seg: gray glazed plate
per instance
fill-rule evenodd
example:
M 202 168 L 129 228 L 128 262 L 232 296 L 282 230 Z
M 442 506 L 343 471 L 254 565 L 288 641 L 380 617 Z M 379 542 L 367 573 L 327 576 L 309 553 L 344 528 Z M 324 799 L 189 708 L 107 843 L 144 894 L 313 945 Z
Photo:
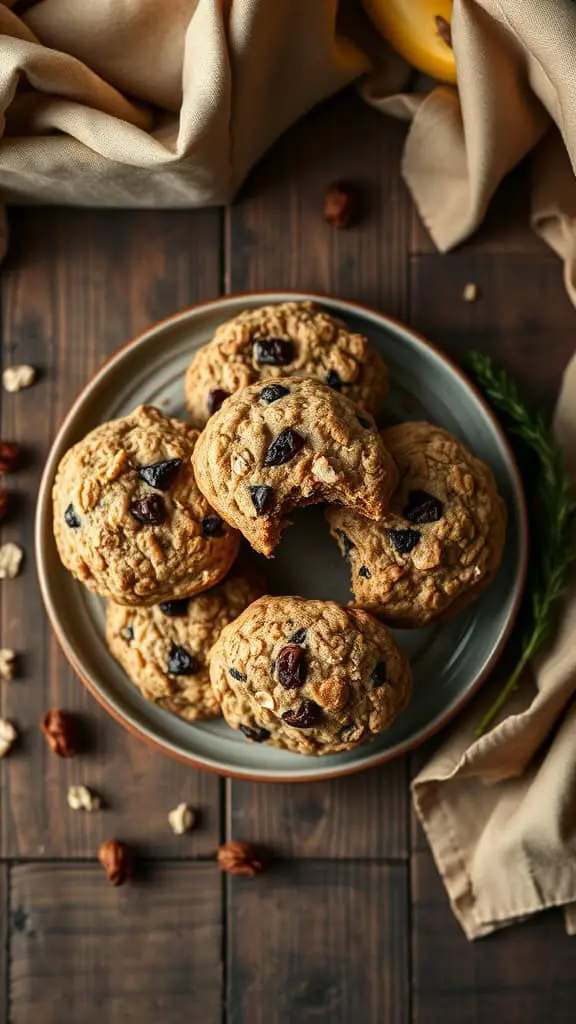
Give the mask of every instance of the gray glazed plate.
M 269 781 L 307 781 L 342 775 L 375 765 L 415 747 L 444 724 L 473 694 L 496 660 L 515 618 L 524 582 L 527 544 L 526 518 L 521 483 L 507 441 L 489 409 L 462 374 L 449 360 L 409 329 L 373 311 L 332 298 L 298 293 L 261 293 L 219 299 L 187 310 L 153 327 L 118 351 L 100 370 L 74 403 L 52 447 L 41 483 L 36 520 L 37 565 L 45 605 L 63 650 L 92 693 L 122 724 L 155 745 L 192 763 L 227 774 Z M 98 423 L 126 414 L 141 402 L 154 404 L 172 415 L 184 416 L 182 377 L 194 349 L 210 339 L 216 327 L 245 308 L 292 299 L 314 299 L 367 337 L 389 365 L 392 387 L 387 411 L 390 419 L 425 419 L 443 426 L 466 442 L 474 452 L 492 466 L 510 515 L 504 560 L 496 579 L 472 607 L 443 625 L 395 632 L 398 641 L 411 657 L 415 681 L 413 702 L 386 733 L 367 745 L 343 754 L 314 758 L 251 744 L 221 721 L 191 725 L 144 700 L 105 649 L 103 603 L 74 580 L 60 564 L 52 534 L 51 490 L 57 465 L 65 451 Z M 262 560 L 271 591 L 348 602 L 350 595 L 347 569 L 328 533 L 319 507 L 298 512 L 273 561 Z

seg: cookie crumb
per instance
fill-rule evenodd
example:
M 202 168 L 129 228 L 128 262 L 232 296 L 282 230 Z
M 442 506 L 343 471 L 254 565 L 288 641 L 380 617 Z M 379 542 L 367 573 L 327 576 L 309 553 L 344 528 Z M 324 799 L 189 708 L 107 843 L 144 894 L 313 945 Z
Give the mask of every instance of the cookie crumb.
M 2 379 L 4 388 L 7 392 L 14 393 L 29 387 L 35 382 L 37 373 L 35 368 L 29 365 L 22 364 L 20 365 L 13 365 L 6 368 L 3 372 Z
M 24 553 L 22 548 L 12 542 L 8 542 L 0 547 L 0 579 L 14 578 L 19 574 Z
M 101 799 L 98 794 L 91 792 L 85 785 L 71 785 L 68 790 L 67 795 L 67 803 L 72 810 L 85 810 L 89 812 L 98 811 L 101 807 Z
M 474 302 L 478 300 L 480 293 L 477 284 L 473 282 L 468 282 L 464 287 L 462 295 L 463 300 L 467 302 Z
M 0 718 L 0 758 L 6 756 L 18 738 L 17 730 L 11 722 L 5 719 Z
M 8 681 L 14 679 L 15 667 L 15 660 L 16 656 L 14 651 L 10 649 L 0 649 L 0 678 Z
M 173 832 L 177 835 L 182 835 L 190 831 L 194 828 L 196 817 L 194 811 L 186 804 L 182 802 L 173 810 L 168 815 L 168 820 Z

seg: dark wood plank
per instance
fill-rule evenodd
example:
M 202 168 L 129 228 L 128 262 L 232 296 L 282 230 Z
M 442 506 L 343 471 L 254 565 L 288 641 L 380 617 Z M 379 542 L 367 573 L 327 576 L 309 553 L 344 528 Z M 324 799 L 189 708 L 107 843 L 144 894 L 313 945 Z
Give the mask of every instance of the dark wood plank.
M 446 255 L 421 256 L 412 258 L 411 322 L 413 326 L 458 361 L 464 362 L 468 348 L 479 348 L 492 356 L 514 374 L 534 400 L 550 408 L 556 396 L 563 371 L 574 350 L 574 330 L 576 326 L 576 313 L 564 289 L 561 262 L 553 256 L 542 259 L 520 256 L 488 256 L 471 251 Z M 471 303 L 463 301 L 462 292 L 467 281 L 477 284 L 480 294 L 476 302 Z
M 0 867 L 0 1020 L 8 1020 L 8 926 L 9 892 L 9 866 L 3 863 Z
M 544 258 L 550 251 L 543 241 L 535 234 L 530 225 L 530 162 L 524 161 L 502 181 L 489 205 L 485 218 L 475 233 L 461 244 L 457 251 L 461 256 L 470 250 L 487 254 L 532 254 L 537 258 Z M 412 253 L 437 253 L 436 247 L 414 208 L 411 248 Z
M 229 212 L 227 226 L 228 249 L 227 290 L 234 292 L 263 289 L 298 288 L 329 293 L 382 308 L 395 316 L 407 315 L 407 287 L 406 264 L 411 218 L 410 198 L 400 176 L 400 159 L 406 127 L 378 114 L 350 91 L 319 107 L 288 131 L 262 160 Z M 363 212 L 358 225 L 343 232 L 323 223 L 323 204 L 326 187 L 336 180 L 352 181 L 359 187 Z
M 219 780 L 185 767 L 131 737 L 98 707 L 66 664 L 47 623 L 34 573 L 33 540 L 34 497 L 50 441 L 74 397 L 109 352 L 156 319 L 219 291 L 219 212 L 132 212 L 29 209 L 12 215 L 12 246 L 1 276 L 4 361 L 30 362 L 43 372 L 35 388 L 4 397 L 1 437 L 21 441 L 28 453 L 25 467 L 9 481 L 19 499 L 4 538 L 19 541 L 27 551 L 23 576 L 2 584 L 3 643 L 22 653 L 20 679 L 1 689 L 2 713 L 16 720 L 23 732 L 20 748 L 0 763 L 4 797 L 2 801 L 2 854 L 20 857 L 93 855 L 101 839 L 121 829 L 127 839 L 145 839 L 151 853 L 176 857 L 210 852 L 217 843 L 219 819 Z M 85 715 L 90 748 L 84 756 L 65 762 L 50 754 L 36 724 L 49 706 L 70 708 Z M 76 814 L 67 808 L 65 797 L 68 784 L 81 781 L 101 792 L 110 808 L 99 815 Z M 203 826 L 184 840 L 172 836 L 165 814 L 182 799 L 203 810 Z
M 108 885 L 101 869 L 93 864 L 51 864 L 21 865 L 13 869 L 12 892 L 10 985 L 11 989 L 11 1024 L 28 1024 L 35 1019 L 43 1024 L 123 1022 L 178 1024 L 188 1019 L 217 1024 L 222 1020 L 221 926 L 220 921 L 221 881 L 218 869 L 214 864 L 157 864 L 149 880 L 114 889 Z
M 399 164 L 405 128 L 369 108 L 351 91 L 317 108 L 285 134 L 255 170 L 238 200 L 227 213 L 227 289 L 233 293 L 250 289 L 297 288 L 330 293 L 380 307 L 400 317 L 407 314 L 408 286 L 407 255 L 410 225 L 410 199 L 400 177 Z M 297 856 L 331 857 L 405 854 L 407 839 L 407 802 L 405 765 L 398 763 L 361 777 L 302 788 L 295 786 L 262 787 L 241 783 L 232 784 L 231 828 L 234 834 L 252 834 Z M 323 222 L 323 197 L 328 183 L 345 179 L 359 184 L 365 209 L 357 226 L 341 232 Z
M 335 858 L 355 857 L 366 858 L 406 856 L 408 847 L 407 759 L 398 759 L 388 765 L 349 777 L 319 783 L 265 786 L 246 782 L 233 782 L 232 799 L 229 804 L 229 832 L 234 839 L 249 837 L 271 847 L 285 856 Z
M 378 1024 L 406 1024 L 410 1019 L 409 995 L 407 867 L 399 865 L 336 863 L 284 864 L 255 880 L 232 878 L 229 923 L 228 1024 Z
M 452 914 L 444 888 L 429 853 L 418 853 L 413 858 L 413 1020 L 415 1024 L 460 1024 L 464 1021 L 480 1024 L 549 1024 L 566 1024 L 574 1019 L 574 1005 L 576 998 L 573 939 L 567 937 L 560 912 L 552 911 L 473 943 L 468 942 Z

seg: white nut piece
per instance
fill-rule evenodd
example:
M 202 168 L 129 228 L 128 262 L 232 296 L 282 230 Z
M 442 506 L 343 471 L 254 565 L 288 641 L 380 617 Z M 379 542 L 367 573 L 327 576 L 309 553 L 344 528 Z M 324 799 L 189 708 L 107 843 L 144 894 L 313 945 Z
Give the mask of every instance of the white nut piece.
M 2 377 L 4 389 L 9 392 L 17 392 L 31 386 L 34 382 L 36 378 L 36 369 L 29 365 L 13 365 L 6 368 L 3 372 Z
M 274 700 L 271 694 L 264 691 L 257 691 L 254 696 L 256 703 L 261 707 L 266 709 L 273 710 L 275 706 Z
M 6 756 L 17 739 L 18 735 L 17 731 L 14 726 L 10 721 L 0 718 L 0 758 Z
M 85 810 L 89 812 L 93 812 L 99 810 L 101 806 L 101 798 L 96 794 L 92 792 L 84 785 L 71 785 L 68 790 L 67 795 L 67 802 L 70 808 L 74 810 Z
M 314 461 L 312 465 L 312 475 L 318 480 L 328 484 L 334 483 L 337 479 L 337 475 L 325 456 L 319 456 Z
M 168 821 L 174 833 L 178 835 L 191 831 L 194 826 L 196 818 L 193 810 L 186 803 L 180 803 L 177 807 L 168 814 Z
M 0 678 L 4 680 L 11 680 L 14 678 L 15 666 L 15 660 L 16 656 L 14 651 L 9 649 L 0 649 Z
M 24 553 L 22 548 L 12 542 L 7 542 L 0 547 L 0 579 L 12 578 L 16 577 L 19 573 Z
M 478 299 L 479 295 L 479 290 L 477 285 L 473 282 L 468 282 L 465 286 L 463 290 L 462 296 L 465 302 L 474 302 Z

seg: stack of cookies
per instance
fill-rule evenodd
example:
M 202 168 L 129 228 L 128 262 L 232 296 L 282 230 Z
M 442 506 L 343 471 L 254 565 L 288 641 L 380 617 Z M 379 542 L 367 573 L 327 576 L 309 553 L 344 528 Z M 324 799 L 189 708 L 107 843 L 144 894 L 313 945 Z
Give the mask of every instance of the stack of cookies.
M 427 423 L 404 423 L 380 432 L 376 423 L 387 394 L 388 376 L 384 362 L 363 337 L 311 303 L 291 302 L 247 311 L 219 328 L 213 339 L 196 354 L 185 376 L 185 395 L 191 423 L 176 420 L 151 407 L 140 407 L 127 417 L 99 426 L 64 455 L 54 485 L 54 532 L 62 563 L 84 584 L 107 600 L 107 641 L 111 652 L 146 699 L 191 721 L 222 715 L 251 742 L 270 744 L 304 754 L 327 754 L 351 749 L 387 729 L 412 696 L 410 663 L 385 626 L 416 627 L 452 614 L 467 606 L 494 577 L 502 556 L 507 516 L 490 469 L 443 429 Z M 253 550 L 271 558 L 294 508 L 325 503 L 328 527 L 350 565 L 354 601 L 348 606 L 291 596 L 267 596 L 261 576 L 237 561 L 242 535 Z

